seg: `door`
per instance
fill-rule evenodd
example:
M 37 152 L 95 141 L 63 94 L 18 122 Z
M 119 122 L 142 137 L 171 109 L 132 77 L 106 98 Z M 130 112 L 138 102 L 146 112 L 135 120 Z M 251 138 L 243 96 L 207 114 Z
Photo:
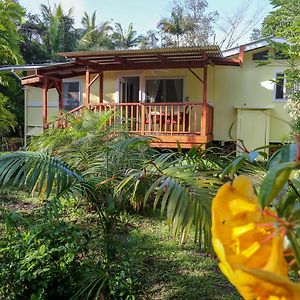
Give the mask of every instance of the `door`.
M 121 77 L 119 83 L 119 102 L 122 103 L 135 103 L 139 102 L 139 77 Z
M 269 145 L 269 115 L 267 109 L 238 109 L 237 139 L 242 140 L 247 150 L 251 151 L 257 148 L 262 146 Z M 242 150 L 237 149 L 239 153 Z M 261 150 L 266 152 L 268 150 Z

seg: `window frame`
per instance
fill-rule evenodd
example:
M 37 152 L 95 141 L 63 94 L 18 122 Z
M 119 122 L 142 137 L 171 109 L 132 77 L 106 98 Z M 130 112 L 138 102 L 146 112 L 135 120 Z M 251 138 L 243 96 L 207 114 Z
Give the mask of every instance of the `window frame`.
M 273 102 L 285 102 L 287 101 L 286 92 L 286 75 L 284 70 L 276 70 L 274 76 L 274 80 L 273 97 Z M 283 98 L 276 98 L 277 84 L 277 75 L 279 74 L 283 74 Z
M 145 77 L 144 80 L 144 94 L 143 101 L 146 102 L 147 100 L 147 93 L 146 84 L 147 80 L 181 80 L 183 81 L 183 85 L 182 90 L 183 88 L 182 95 L 182 101 L 177 103 L 181 103 L 185 102 L 186 96 L 186 80 L 185 76 L 177 76 L 175 77 Z M 167 102 L 160 102 L 163 103 L 169 103 Z
M 270 49 L 268 49 L 264 50 L 257 51 L 253 53 L 252 54 L 252 61 L 257 62 L 261 61 L 265 61 L 268 60 L 268 57 L 270 53 Z M 262 58 L 264 59 L 254 59 L 254 56 L 260 54 L 264 52 L 266 52 L 266 56 L 264 57 Z
M 79 105 L 78 107 L 82 105 L 83 105 L 83 97 L 82 84 L 82 80 L 78 79 L 64 79 L 62 82 L 63 86 L 65 82 L 66 83 L 78 83 L 79 85 Z M 63 94 L 64 92 L 64 85 L 63 87 Z

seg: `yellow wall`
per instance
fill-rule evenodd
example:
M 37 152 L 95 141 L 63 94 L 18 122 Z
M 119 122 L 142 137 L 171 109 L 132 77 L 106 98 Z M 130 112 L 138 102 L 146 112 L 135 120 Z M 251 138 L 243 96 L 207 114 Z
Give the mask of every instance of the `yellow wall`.
M 274 85 L 271 81 L 274 77 L 276 72 L 284 71 L 283 61 L 262 67 L 258 67 L 256 63 L 252 61 L 252 52 L 245 53 L 244 63 L 242 67 L 224 66 L 208 66 L 208 101 L 214 108 L 214 139 L 224 141 L 229 140 L 228 132 L 231 124 L 236 121 L 237 115 L 237 108 L 245 107 L 250 108 L 264 108 L 269 107 L 268 112 L 270 115 L 270 142 L 280 142 L 284 136 L 288 134 L 290 130 L 288 126 L 278 118 L 288 120 L 287 114 L 284 109 L 284 103 L 273 101 L 274 95 Z M 118 72 L 104 72 L 104 102 L 113 102 L 118 101 L 118 85 L 119 77 L 126 76 L 140 76 L 140 84 L 141 94 L 145 89 L 145 79 L 150 78 L 169 78 L 180 77 L 184 78 L 184 99 L 188 98 L 190 102 L 202 102 L 202 85 L 198 79 L 187 69 L 179 69 L 175 70 L 153 70 Z M 26 119 L 28 127 L 37 126 L 42 126 L 42 98 L 41 89 L 28 87 L 28 92 L 26 97 L 27 109 Z M 54 89 L 49 90 L 49 121 L 57 115 L 58 96 Z M 99 79 L 91 86 L 91 102 L 97 104 L 99 95 Z M 84 102 L 85 96 L 85 77 L 77 77 L 73 80 L 80 80 L 82 89 L 81 101 Z M 193 69 L 202 79 L 203 75 L 203 69 Z M 235 126 L 232 133 L 237 135 L 237 127 Z M 248 127 L 251 128 L 250 122 Z
M 269 142 L 279 142 L 289 133 L 290 129 L 287 124 L 277 118 L 288 120 L 287 112 L 284 109 L 285 102 L 274 101 L 274 83 L 271 81 L 275 79 L 275 72 L 282 72 L 285 68 L 283 61 L 273 63 L 269 65 L 259 67 L 255 61 L 252 61 L 252 54 L 256 52 L 254 51 L 245 53 L 244 63 L 242 67 L 233 67 L 215 66 L 215 86 L 214 113 L 214 136 L 215 140 L 229 140 L 228 131 L 232 122 L 236 123 L 237 113 L 237 108 L 269 108 L 267 111 L 270 117 L 270 133 Z M 231 133 L 236 134 L 236 125 Z M 251 128 L 251 123 L 256 121 L 254 120 L 247 125 Z M 262 51 L 261 49 L 255 51 L 257 52 Z

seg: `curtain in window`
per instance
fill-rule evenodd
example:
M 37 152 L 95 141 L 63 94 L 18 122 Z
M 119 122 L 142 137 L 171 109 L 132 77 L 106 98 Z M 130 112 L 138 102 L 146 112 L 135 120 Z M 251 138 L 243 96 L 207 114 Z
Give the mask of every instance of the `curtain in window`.
M 157 97 L 158 92 L 160 84 L 160 80 L 148 80 L 146 81 L 147 89 L 146 87 L 147 94 L 147 98 L 146 100 L 151 102 L 155 102 L 155 101 Z
M 176 79 L 178 80 L 174 80 L 174 84 L 176 93 L 176 99 L 173 100 L 177 102 L 181 102 L 183 101 L 182 97 L 183 99 L 183 83 L 182 79 Z

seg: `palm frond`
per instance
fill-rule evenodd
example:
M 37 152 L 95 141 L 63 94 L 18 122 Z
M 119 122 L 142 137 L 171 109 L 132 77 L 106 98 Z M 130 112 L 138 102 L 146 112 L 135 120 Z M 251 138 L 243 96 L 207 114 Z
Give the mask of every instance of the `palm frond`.
M 202 244 L 206 250 L 210 250 L 210 243 L 211 237 L 210 233 L 211 221 L 211 200 L 216 190 L 222 182 L 216 177 L 209 175 L 205 176 L 205 172 L 197 172 L 194 165 L 189 165 L 173 152 L 161 154 L 156 160 L 151 162 L 142 170 L 131 170 L 128 175 L 115 189 L 115 193 L 125 193 L 132 201 L 135 195 L 140 194 L 140 190 L 147 191 L 144 195 L 144 206 L 151 202 L 154 209 L 160 205 L 161 214 L 167 213 L 167 221 L 173 229 L 173 235 L 176 236 L 181 232 L 181 242 L 184 243 L 188 236 L 191 226 L 194 225 L 195 229 L 195 238 Z
M 4 187 L 6 186 L 25 187 L 31 192 L 35 190 L 40 193 L 44 191 L 47 199 L 50 195 L 50 194 L 55 193 L 57 197 L 69 190 L 76 185 L 76 183 L 83 181 L 83 177 L 66 163 L 57 157 L 52 157 L 44 153 L 38 152 L 16 152 L 12 153 L 4 154 L 0 156 L 0 186 Z

